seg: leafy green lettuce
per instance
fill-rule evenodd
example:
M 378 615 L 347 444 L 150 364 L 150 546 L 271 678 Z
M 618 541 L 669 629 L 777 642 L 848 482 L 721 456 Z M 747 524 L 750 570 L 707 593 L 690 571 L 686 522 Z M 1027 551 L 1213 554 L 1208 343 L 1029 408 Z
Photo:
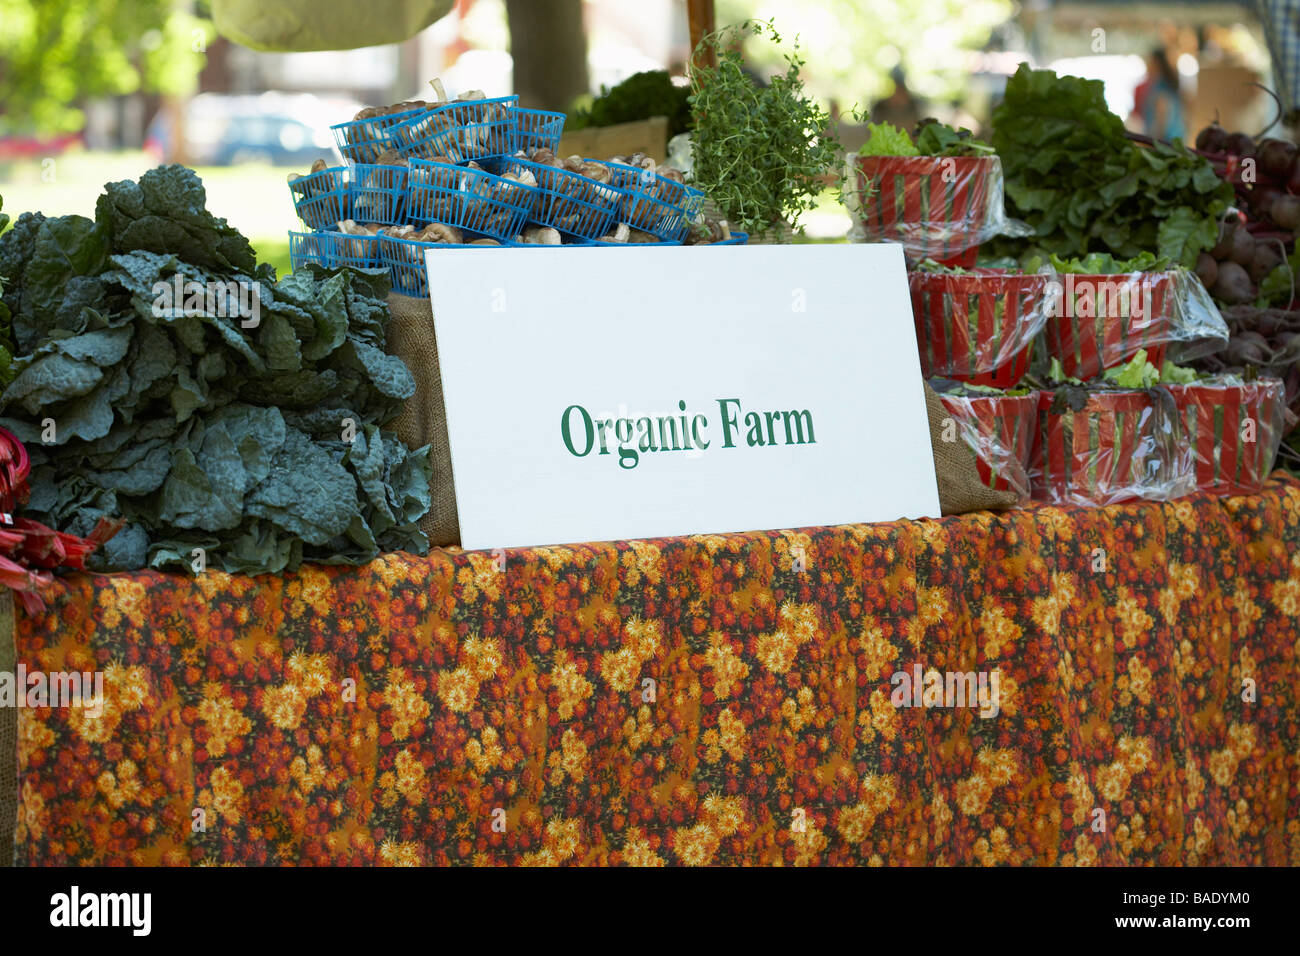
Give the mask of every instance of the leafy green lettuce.
M 1003 162 L 1008 214 L 1032 224 L 1037 234 L 1028 241 L 1066 259 L 1100 251 L 1125 260 L 1147 252 L 1191 268 L 1199 252 L 1211 248 L 1217 239 L 1217 220 L 1233 199 L 1233 190 L 1205 160 L 1176 143 L 1143 148 L 1127 138 L 1122 121 L 1106 107 L 1102 82 L 1031 69 L 1024 63 L 1007 84 L 1004 100 L 993 114 L 993 144 Z M 998 251 L 1003 251 L 1015 241 L 1001 240 Z
M 992 146 L 975 138 L 970 130 L 965 128 L 957 129 L 929 118 L 919 125 L 915 137 L 916 147 L 921 155 L 934 156 L 968 156 L 991 155 L 994 151 Z
M 1137 389 L 1150 388 L 1158 384 L 1187 384 L 1195 381 L 1198 377 L 1195 370 L 1176 365 L 1166 360 L 1161 368 L 1157 368 L 1150 360 L 1145 349 L 1139 349 L 1130 361 L 1121 366 L 1106 370 L 1102 377 L 1105 382 L 1122 388 Z
M 1091 275 L 1128 274 L 1153 271 L 1161 271 L 1170 268 L 1170 260 L 1166 257 L 1160 257 L 1147 251 L 1128 259 L 1118 259 L 1110 254 L 1102 252 L 1093 252 L 1081 257 L 1065 258 L 1050 253 L 1046 258 L 1056 272 Z M 1038 272 L 1044 264 L 1043 255 L 1035 253 L 1027 256 L 1024 262 L 1024 272 Z
M 915 138 L 901 128 L 889 123 L 868 123 L 867 128 L 869 137 L 859 150 L 859 156 L 929 156 L 936 157 L 990 155 L 994 151 L 992 146 L 974 138 L 969 129 L 957 129 L 929 118 L 918 126 Z
M 920 152 L 908 133 L 901 128 L 886 122 L 884 123 L 868 123 L 867 128 L 869 137 L 859 150 L 859 156 L 919 156 Z

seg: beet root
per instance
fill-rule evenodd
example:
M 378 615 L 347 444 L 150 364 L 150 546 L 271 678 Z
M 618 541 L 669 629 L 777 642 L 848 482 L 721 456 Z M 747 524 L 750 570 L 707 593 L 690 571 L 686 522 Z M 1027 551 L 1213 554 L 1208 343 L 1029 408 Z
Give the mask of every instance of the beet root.
M 1254 290 L 1249 275 L 1243 266 L 1233 261 L 1220 262 L 1217 279 L 1211 291 L 1215 298 L 1232 305 L 1248 302 L 1254 300 Z
M 1230 256 L 1233 261 L 1244 267 L 1248 267 L 1253 260 L 1256 248 L 1256 241 L 1253 235 L 1245 229 L 1238 229 L 1234 231 Z
M 1195 272 L 1207 289 L 1213 288 L 1217 282 L 1218 274 L 1218 263 L 1210 253 L 1203 252 L 1198 255 Z

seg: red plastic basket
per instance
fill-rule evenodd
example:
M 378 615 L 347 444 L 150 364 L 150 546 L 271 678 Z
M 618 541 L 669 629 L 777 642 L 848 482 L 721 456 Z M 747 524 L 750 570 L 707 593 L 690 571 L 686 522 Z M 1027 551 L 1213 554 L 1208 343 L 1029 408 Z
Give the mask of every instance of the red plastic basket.
M 1257 494 L 1262 487 L 1275 458 L 1281 438 L 1282 409 L 1285 403 L 1285 385 L 1278 379 L 1263 379 L 1252 382 L 1233 384 L 1209 382 L 1168 386 L 1178 410 L 1184 445 L 1193 459 L 1192 466 L 1197 490 L 1222 495 Z
M 995 269 L 978 269 L 967 275 L 918 271 L 908 274 L 922 371 L 925 377 L 941 376 L 964 382 L 1001 388 L 1012 388 L 1027 372 L 1037 321 L 1041 319 L 1046 276 Z
M 1066 376 L 1086 381 L 1093 379 L 1104 371 L 1127 363 L 1144 347 L 1149 361 L 1157 366 L 1162 365 L 1173 328 L 1173 272 L 1153 272 L 1136 275 L 1070 274 L 1060 276 L 1062 294 L 1050 310 L 1044 330 L 1044 340 L 1048 356 L 1059 360 Z M 1143 305 L 1135 321 L 1132 308 L 1121 308 L 1126 298 L 1130 303 L 1133 295 L 1139 296 Z M 1093 296 L 1094 309 L 1082 310 L 1078 304 L 1085 295 Z M 1092 311 L 1092 316 L 1079 316 L 1079 311 Z M 1120 308 L 1111 308 L 1117 295 Z
M 1077 412 L 1067 408 L 1052 412 L 1054 393 L 1046 390 L 1039 395 L 1038 424 L 1031 471 L 1034 498 L 1059 503 L 1105 505 L 1147 497 L 1159 497 L 1167 488 L 1171 468 L 1158 421 L 1159 411 L 1151 393 L 1136 391 L 1096 392 L 1089 395 L 1086 405 Z
M 978 474 L 984 483 L 995 490 L 1019 490 L 1029 471 L 1039 404 L 1038 393 L 1032 392 L 1023 396 L 956 396 L 940 395 L 941 401 L 950 413 L 973 423 L 981 436 L 990 437 L 1011 454 L 1014 462 L 992 461 L 986 446 L 976 453 Z M 1017 475 L 1016 462 L 1023 471 Z
M 981 232 L 985 225 L 997 164 L 992 157 L 891 157 L 871 156 L 856 158 L 860 222 L 868 240 L 906 243 L 908 255 L 915 259 L 933 258 L 945 264 L 966 268 L 974 264 Z

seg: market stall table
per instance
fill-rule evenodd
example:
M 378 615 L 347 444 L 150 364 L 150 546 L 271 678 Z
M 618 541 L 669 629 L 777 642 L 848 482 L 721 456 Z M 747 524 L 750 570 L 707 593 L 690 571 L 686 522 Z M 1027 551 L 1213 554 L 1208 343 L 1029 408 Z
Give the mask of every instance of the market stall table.
M 308 567 L 287 576 L 71 575 L 42 617 L 17 620 L 17 661 L 31 670 L 105 670 L 108 702 L 98 721 L 76 710 L 19 709 L 19 802 L 15 859 L 20 864 L 822 863 L 827 864 L 1297 864 L 1300 860 L 1300 667 L 1300 483 L 1277 476 L 1260 495 L 1080 509 L 1045 507 L 1002 515 L 477 553 L 389 554 L 364 567 Z M 999 673 L 999 711 L 893 706 L 891 676 L 914 668 Z

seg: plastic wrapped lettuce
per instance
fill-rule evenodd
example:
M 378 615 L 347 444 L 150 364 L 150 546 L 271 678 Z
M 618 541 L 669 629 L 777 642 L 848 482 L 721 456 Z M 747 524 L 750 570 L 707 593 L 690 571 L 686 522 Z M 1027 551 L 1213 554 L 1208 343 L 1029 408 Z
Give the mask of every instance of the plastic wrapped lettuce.
M 1105 254 L 1092 254 L 1081 259 L 1063 260 L 1053 256 L 1046 263 L 1034 259 L 1026 264 L 1029 271 L 1040 271 L 1049 276 L 1045 294 L 1048 311 L 1042 335 L 1048 359 L 1059 362 L 1065 376 L 1086 381 L 1129 361 L 1143 349 L 1158 367 L 1167 356 L 1181 363 L 1219 350 L 1227 345 L 1228 331 L 1225 321 L 1199 278 L 1190 270 L 1168 267 L 1168 262 L 1147 254 L 1135 260 L 1118 261 Z
M 1029 369 L 1031 347 L 1047 320 L 1047 276 L 997 269 L 930 268 L 930 262 L 922 262 L 922 267 L 909 273 L 909 284 L 923 375 L 947 378 L 1004 389 L 1015 386 Z
M 1186 456 L 1181 451 L 1182 438 L 1176 406 L 1168 390 L 1158 387 L 1146 389 L 1105 388 L 1066 385 L 1039 393 L 1038 423 L 1030 474 L 1034 499 L 1061 504 L 1106 505 L 1141 499 L 1168 500 L 1193 492 L 1195 486 Z
M 870 124 L 870 139 L 848 164 L 843 198 L 852 219 L 851 241 L 902 243 L 910 262 L 931 258 L 946 264 L 968 267 L 974 265 L 978 245 L 998 235 L 1028 236 L 1032 231 L 1023 223 L 1009 219 L 1005 213 L 1002 165 L 990 146 L 973 138 L 969 132 L 929 121 L 920 126 L 915 137 L 889 124 Z
M 1222 495 L 1258 493 L 1273 468 L 1285 428 L 1286 408 L 1284 383 L 1278 378 L 1256 378 L 1248 380 L 1240 376 L 1225 374 L 1167 386 L 1177 411 L 1181 433 L 1181 451 L 1185 461 L 1181 466 L 1192 473 L 1196 490 Z
M 978 474 L 983 482 L 994 490 L 1015 492 L 1022 504 L 1031 498 L 1030 468 L 1032 448 L 1038 417 L 1038 392 L 1030 389 L 1000 390 L 984 386 L 975 386 L 942 379 L 932 379 L 930 383 L 938 394 L 943 405 L 952 416 L 955 433 L 975 454 Z

